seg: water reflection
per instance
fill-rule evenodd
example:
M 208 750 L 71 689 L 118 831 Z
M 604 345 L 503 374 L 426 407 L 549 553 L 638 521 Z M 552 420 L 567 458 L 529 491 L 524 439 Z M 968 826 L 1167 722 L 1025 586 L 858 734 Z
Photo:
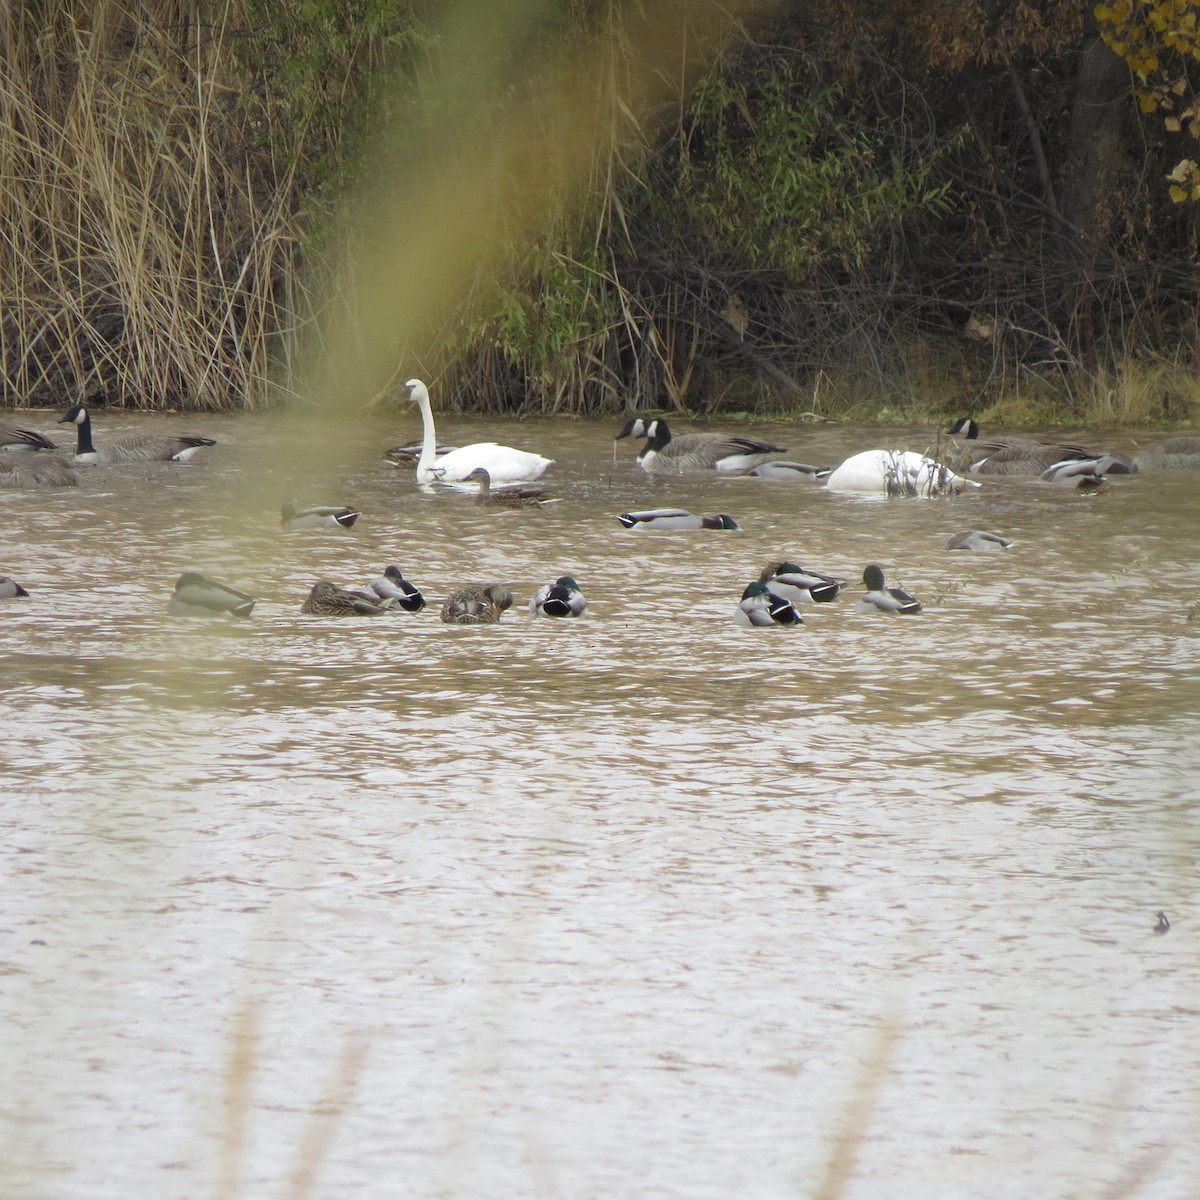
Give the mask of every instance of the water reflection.
M 351 432 L 342 472 L 297 481 L 272 457 L 246 494 L 232 489 L 280 431 L 268 418 L 210 420 L 222 447 L 205 463 L 90 472 L 78 494 L 6 496 L 4 569 L 33 594 L 0 610 L 7 652 L 4 924 L 10 932 L 3 1046 L 10 1101 L 4 1192 L 28 1198 L 217 1195 L 235 1030 L 247 1003 L 258 1013 L 236 1195 L 282 1194 L 348 1044 L 365 1038 L 367 1053 L 313 1195 L 793 1196 L 813 1192 L 865 1076 L 883 1079 L 845 1196 L 943 1196 L 1089 1193 L 1144 1167 L 1139 1194 L 1183 1200 L 1197 1176 L 1197 1093 L 1184 1051 L 1197 1038 L 1195 741 L 1200 573 L 1195 476 L 1132 476 L 1091 499 L 1013 479 L 949 501 L 874 501 L 757 479 L 643 478 L 625 450 L 613 465 L 610 424 L 525 422 L 519 440 L 558 460 L 545 482 L 564 502 L 544 510 L 495 515 L 460 497 L 424 493 L 378 455 L 411 431 L 389 422 Z M 450 629 L 431 612 L 355 622 L 302 617 L 298 605 L 318 577 L 358 587 L 393 561 L 437 603 L 457 583 L 494 578 L 515 590 L 516 606 L 492 629 Z M 731 620 L 744 584 L 782 556 L 850 580 L 844 601 L 806 608 L 803 630 L 742 631 Z M 169 620 L 164 611 L 175 577 L 197 568 L 260 598 L 246 623 Z M 741 532 L 626 534 L 614 514 L 668 504 L 737 516 Z M 879 430 L 766 427 L 762 434 L 804 459 L 825 462 L 879 441 Z M 851 611 L 863 564 L 874 561 L 925 603 L 919 618 L 891 619 Z M 567 572 L 588 594 L 588 616 L 570 624 L 530 619 L 522 606 L 536 586 Z M 278 528 L 281 501 L 361 506 L 353 531 L 289 534 Z M 999 530 L 1017 545 L 990 556 L 945 551 L 946 536 L 968 526 Z M 510 435 L 503 427 L 461 420 L 460 441 Z M 863 1068 L 887 1023 L 897 1030 L 885 1060 Z M 1169 935 L 1152 934 L 1159 907 L 1173 920 Z

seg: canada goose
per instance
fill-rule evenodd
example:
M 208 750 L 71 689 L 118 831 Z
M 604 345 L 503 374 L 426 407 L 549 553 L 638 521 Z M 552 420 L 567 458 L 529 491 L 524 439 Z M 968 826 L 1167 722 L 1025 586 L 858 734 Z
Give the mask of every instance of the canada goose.
M 1043 442 L 1017 437 L 1008 437 L 979 440 L 979 425 L 972 419 L 964 417 L 958 420 L 947 432 L 953 436 L 962 436 L 967 444 L 962 449 L 968 469 L 971 474 L 1003 475 L 1039 474 L 1048 468 L 1065 461 L 1096 458 L 1091 451 L 1075 445 Z
M 1015 542 L 996 533 L 978 530 L 969 530 L 955 533 L 947 540 L 946 548 L 950 550 L 989 551 L 1009 549 Z
M 76 460 L 81 462 L 113 464 L 147 461 L 187 461 L 202 449 L 216 445 L 216 440 L 194 436 L 151 434 L 129 434 L 110 439 L 98 450 L 93 446 L 90 414 L 85 406 L 78 404 L 69 407 L 58 423 L 74 423 L 77 430 Z
M 625 513 L 616 518 L 625 529 L 680 530 L 721 529 L 740 529 L 733 518 L 726 514 L 719 514 L 715 516 L 699 516 L 682 509 L 663 508 Z
M 895 614 L 914 614 L 922 611 L 922 605 L 908 592 L 898 588 L 887 587 L 883 569 L 879 565 L 871 564 L 866 567 L 863 574 L 863 582 L 868 591 L 857 602 L 856 609 L 860 611 L 878 611 Z
M 542 586 L 528 603 L 531 616 L 558 617 L 579 617 L 586 611 L 586 601 L 576 581 L 571 576 L 561 576 L 552 583 Z
M 795 626 L 803 624 L 803 618 L 792 602 L 771 590 L 765 584 L 755 581 L 746 587 L 734 615 L 735 623 L 748 627 Z
M 23 453 L 16 454 L 0 453 L 0 487 L 21 488 L 52 487 L 73 487 L 78 485 L 79 478 L 72 463 L 59 455 Z
M 847 459 L 831 472 L 825 482 L 827 490 L 837 492 L 882 493 L 891 496 L 931 496 L 957 493 L 967 489 L 978 489 L 980 484 L 957 474 L 947 466 L 912 451 L 870 450 L 855 455 Z
M 1187 470 L 1200 469 L 1200 436 L 1185 436 L 1172 437 L 1135 457 L 1135 461 L 1140 469 Z
M 496 484 L 528 480 L 541 476 L 553 461 L 540 455 L 491 442 L 476 443 L 461 447 L 439 456 L 436 450 L 436 431 L 427 387 L 421 380 L 413 378 L 405 384 L 409 400 L 418 404 L 423 422 L 423 442 L 416 468 L 417 483 L 444 482 L 462 482 L 477 466 L 488 469 L 491 482 Z
M 375 578 L 367 586 L 367 590 L 377 596 L 386 605 L 402 609 L 408 612 L 418 612 L 426 606 L 426 602 L 420 590 L 413 584 L 404 578 L 398 567 L 389 564 L 384 570 L 381 576 Z
M 339 527 L 350 529 L 361 515 L 361 512 L 347 506 L 315 506 L 297 510 L 292 503 L 288 502 L 281 507 L 281 522 L 284 528 L 291 530 L 298 530 Z
M 313 587 L 301 607 L 301 612 L 312 615 L 335 616 L 378 615 L 389 610 L 376 596 L 359 591 L 345 589 L 328 581 L 319 581 Z
M 761 572 L 758 582 L 764 585 L 772 592 L 795 603 L 826 603 L 834 601 L 844 585 L 830 576 L 786 562 L 771 563 Z
M 712 433 L 696 433 L 673 437 L 666 421 L 660 418 L 645 424 L 647 442 L 638 455 L 638 464 L 645 472 L 701 470 L 715 469 L 724 472 L 738 472 L 785 452 L 786 448 L 750 438 Z
M 11 578 L 0 575 L 0 599 L 10 599 L 29 596 L 29 592 Z
M 441 620 L 445 623 L 464 625 L 489 624 L 498 622 L 503 612 L 512 605 L 512 594 L 498 584 L 481 584 L 458 589 L 449 596 L 443 605 L 440 614 Z
M 543 487 L 530 484 L 504 487 L 492 490 L 490 472 L 484 467 L 477 467 L 466 476 L 467 481 L 477 481 L 479 490 L 475 503 L 480 506 L 505 508 L 534 507 L 556 503 L 557 499 L 550 497 Z
M 53 451 L 57 448 L 56 444 L 43 435 L 34 431 L 19 428 L 6 424 L 0 424 L 0 450 L 11 452 Z
M 203 617 L 226 616 L 246 617 L 250 615 L 255 603 L 254 598 L 245 593 L 209 579 L 197 572 L 186 572 L 180 576 L 175 585 L 174 592 L 168 604 L 168 614 L 176 616 L 198 616 Z

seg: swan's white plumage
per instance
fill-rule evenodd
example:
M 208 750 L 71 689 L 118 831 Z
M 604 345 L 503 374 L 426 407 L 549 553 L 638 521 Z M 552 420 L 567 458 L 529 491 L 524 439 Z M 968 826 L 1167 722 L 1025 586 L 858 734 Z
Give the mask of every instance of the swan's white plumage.
M 826 481 L 827 490 L 838 492 L 858 492 L 903 495 L 933 495 L 981 487 L 979 483 L 956 474 L 949 468 L 913 451 L 870 450 L 852 456 L 835 468 Z
M 538 454 L 491 442 L 476 443 L 461 447 L 439 457 L 436 453 L 436 431 L 427 387 L 420 379 L 410 379 L 406 384 L 410 399 L 419 405 L 423 424 L 422 448 L 416 467 L 418 483 L 462 482 L 477 468 L 486 468 L 493 484 L 511 483 L 538 478 L 554 461 Z

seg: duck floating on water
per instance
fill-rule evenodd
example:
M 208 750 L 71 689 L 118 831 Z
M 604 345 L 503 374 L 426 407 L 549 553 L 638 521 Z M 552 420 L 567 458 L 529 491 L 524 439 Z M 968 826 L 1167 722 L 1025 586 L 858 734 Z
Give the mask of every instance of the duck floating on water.
M 6 576 L 0 575 L 0 599 L 9 599 L 20 598 L 29 596 L 29 592 L 14 580 Z
M 445 623 L 464 625 L 494 624 L 499 621 L 503 612 L 511 606 L 513 599 L 511 592 L 497 584 L 477 584 L 453 591 L 441 607 L 440 618 Z
M 301 607 L 302 614 L 342 617 L 364 615 L 373 616 L 389 611 L 388 607 L 374 594 L 343 588 L 329 581 L 322 580 L 315 584 Z
M 233 616 L 241 618 L 248 617 L 253 609 L 256 600 L 246 593 L 210 579 L 198 572 L 184 572 L 176 582 L 173 594 L 168 603 L 168 614 L 175 616 L 204 617 Z
M 878 611 L 891 614 L 909 615 L 922 612 L 922 604 L 906 590 L 887 586 L 883 568 L 875 563 L 866 567 L 863 574 L 863 582 L 868 591 L 857 602 L 856 609 L 860 611 Z
M 804 620 L 792 601 L 769 589 L 767 585 L 756 581 L 746 587 L 734 615 L 735 623 L 747 627 L 762 628 L 776 626 L 785 627 L 802 625 Z
M 537 616 L 561 618 L 582 616 L 586 609 L 586 599 L 573 577 L 564 575 L 558 578 L 552 583 L 541 586 L 529 603 L 529 611 L 532 616 Z
M 477 467 L 466 476 L 466 481 L 474 481 L 478 483 L 479 492 L 475 502 L 478 506 L 505 508 L 535 507 L 558 503 L 557 499 L 550 497 L 543 487 L 530 484 L 520 484 L 493 489 L 490 472 L 484 467 Z
M 677 530 L 723 529 L 737 530 L 741 527 L 727 513 L 713 516 L 700 516 L 683 509 L 671 508 L 661 508 L 625 513 L 616 518 L 625 529 Z
M 950 550 L 988 551 L 1005 550 L 1014 546 L 1014 541 L 996 533 L 978 530 L 968 530 L 955 533 L 947 540 L 946 548 Z
M 368 584 L 366 590 L 374 595 L 387 606 L 413 613 L 419 612 L 426 606 L 426 602 L 419 588 L 404 578 L 399 568 L 393 564 L 384 568 L 383 573 Z
M 829 603 L 836 599 L 844 585 L 834 577 L 788 562 L 770 563 L 760 574 L 759 579 L 770 591 L 795 603 Z
M 298 510 L 292 503 L 288 502 L 281 507 L 281 522 L 284 528 L 291 530 L 303 530 L 323 528 L 351 528 L 361 515 L 360 511 L 347 506 L 313 506 Z
M 419 406 L 423 425 L 423 441 L 416 467 L 418 483 L 449 482 L 462 482 L 478 467 L 487 469 L 492 485 L 529 480 L 540 477 L 554 461 L 537 454 L 492 442 L 472 443 L 438 456 L 434 420 L 427 387 L 421 380 L 414 378 L 405 383 L 408 399 Z

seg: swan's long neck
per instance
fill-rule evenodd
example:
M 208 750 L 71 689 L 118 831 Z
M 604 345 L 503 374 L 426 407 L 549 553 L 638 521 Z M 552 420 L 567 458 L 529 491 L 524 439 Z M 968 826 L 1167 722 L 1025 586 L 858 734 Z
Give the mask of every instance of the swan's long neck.
M 435 477 L 434 464 L 436 460 L 436 433 L 433 415 L 427 389 L 422 385 L 414 389 L 414 395 L 420 409 L 423 425 L 423 434 L 422 447 L 417 464 L 417 476 L 419 482 L 425 482 Z

